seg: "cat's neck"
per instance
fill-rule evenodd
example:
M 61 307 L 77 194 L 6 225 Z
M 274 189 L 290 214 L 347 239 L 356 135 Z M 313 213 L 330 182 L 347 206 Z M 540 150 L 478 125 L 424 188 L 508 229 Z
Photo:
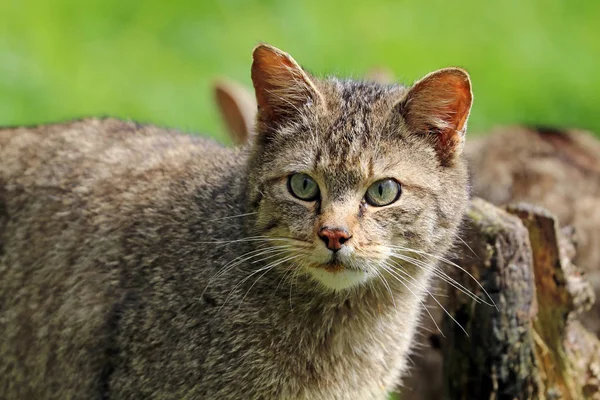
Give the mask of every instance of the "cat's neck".
M 373 326 L 387 326 L 380 333 L 386 332 L 387 328 L 400 329 L 405 325 L 407 333 L 413 327 L 406 325 L 415 323 L 420 313 L 430 276 L 425 273 L 415 277 L 412 284 L 399 281 L 392 276 L 374 277 L 365 283 L 352 288 L 336 291 L 324 287 L 303 270 L 304 266 L 294 264 L 293 261 L 279 265 L 276 270 L 254 273 L 262 268 L 256 265 L 241 268 L 232 273 L 237 275 L 231 281 L 242 282 L 237 289 L 238 294 L 234 294 L 230 300 L 239 307 L 257 308 L 256 315 L 260 315 L 260 308 L 268 304 L 270 315 L 262 314 L 268 320 L 277 321 L 277 325 L 285 325 L 304 333 L 313 332 L 324 332 L 343 341 L 355 341 L 359 337 L 374 337 Z

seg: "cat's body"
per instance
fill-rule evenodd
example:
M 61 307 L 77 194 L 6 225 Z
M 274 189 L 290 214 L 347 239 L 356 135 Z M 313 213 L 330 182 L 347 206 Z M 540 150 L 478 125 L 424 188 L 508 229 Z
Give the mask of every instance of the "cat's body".
M 288 66 L 289 57 L 264 45 L 255 52 L 254 80 L 262 116 L 262 133 L 252 146 L 231 150 L 205 140 L 157 128 L 109 119 L 89 119 L 66 124 L 0 130 L 0 391 L 4 399 L 128 398 L 383 399 L 401 376 L 432 270 L 392 260 L 396 244 L 440 257 L 452 243 L 467 202 L 466 167 L 459 152 L 470 101 L 470 87 L 463 71 L 447 69 L 420 82 L 414 89 L 328 80 L 311 85 L 310 102 L 293 105 L 303 116 L 269 126 L 282 112 L 268 96 L 283 73 L 304 74 Z M 374 207 L 360 199 L 373 180 L 388 176 L 402 178 L 402 191 L 390 205 Z M 318 201 L 294 199 L 282 178 L 309 170 L 321 189 Z M 447 112 L 454 84 L 460 94 L 456 113 Z M 436 136 L 420 131 L 422 123 L 440 124 Z M 440 110 L 430 90 L 441 84 Z M 285 81 L 297 84 L 298 74 Z M 341 226 L 348 235 L 341 242 Z
M 1 188 L 1 213 L 0 328 L 2 334 L 0 372 L 0 391 L 12 398 L 49 398 L 49 388 L 56 387 L 53 398 L 90 398 L 109 382 L 103 382 L 116 366 L 116 352 L 111 349 L 121 340 L 118 336 L 126 321 L 128 303 L 140 303 L 139 293 L 148 283 L 143 279 L 144 268 L 149 274 L 158 248 L 163 258 L 178 250 L 161 244 L 161 240 L 173 243 L 179 235 L 193 235 L 193 226 L 237 206 L 231 215 L 239 214 L 240 200 L 221 206 L 212 199 L 210 208 L 202 206 L 208 191 L 197 190 L 209 184 L 210 176 L 228 179 L 220 170 L 239 168 L 240 157 L 228 157 L 232 152 L 205 140 L 113 120 L 85 120 L 68 124 L 6 130 L 0 131 Z M 153 277 L 160 280 L 176 279 L 175 271 L 169 271 L 169 262 L 158 262 L 166 269 Z M 169 310 L 166 302 L 149 321 Z M 159 281 L 156 286 L 169 287 Z
M 243 152 L 216 146 L 210 142 L 108 119 L 1 132 L 2 160 L 17 168 L 2 172 L 3 193 L 1 294 L 2 334 L 1 391 L 13 398 L 91 398 L 100 391 L 126 398 L 208 398 L 281 394 L 281 398 L 335 398 L 343 391 L 357 399 L 382 397 L 401 369 L 419 306 L 403 304 L 394 309 L 386 292 L 367 292 L 354 296 L 298 292 L 304 282 L 279 283 L 279 276 L 266 275 L 249 291 L 254 279 L 232 293 L 233 285 L 246 275 L 239 271 L 209 285 L 209 280 L 225 263 L 253 249 L 247 243 L 217 244 L 244 239 L 246 217 L 227 218 L 246 213 L 242 179 L 245 158 Z M 380 323 L 383 330 L 374 335 L 371 324 Z M 255 386 L 249 387 L 244 376 L 251 376 Z M 50 395 L 48 388 L 61 388 Z

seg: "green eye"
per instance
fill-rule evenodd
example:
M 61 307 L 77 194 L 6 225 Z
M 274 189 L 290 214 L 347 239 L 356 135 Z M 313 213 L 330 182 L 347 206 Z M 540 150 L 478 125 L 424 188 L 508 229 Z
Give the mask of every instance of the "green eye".
M 387 178 L 375 182 L 368 188 L 365 197 L 368 204 L 379 207 L 388 205 L 396 201 L 401 196 L 401 187 L 399 183 L 393 179 Z
M 306 174 L 301 173 L 297 173 L 290 176 L 288 180 L 288 188 L 291 194 L 298 198 L 302 200 L 309 201 L 313 201 L 317 199 L 319 195 L 319 188 L 317 184 L 311 177 Z

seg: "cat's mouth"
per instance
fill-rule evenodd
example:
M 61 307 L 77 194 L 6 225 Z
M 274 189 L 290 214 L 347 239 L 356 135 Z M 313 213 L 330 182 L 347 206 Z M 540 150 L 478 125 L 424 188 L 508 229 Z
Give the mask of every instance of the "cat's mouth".
M 313 265 L 317 268 L 322 269 L 330 273 L 336 274 L 345 271 L 356 271 L 365 272 L 360 269 L 341 260 L 337 255 L 338 254 L 333 254 L 329 261 L 325 262 L 325 263 Z
M 315 264 L 310 268 L 308 268 L 308 272 L 322 284 L 330 289 L 336 290 L 342 290 L 359 285 L 368 279 L 368 275 L 365 271 L 352 267 L 337 260 L 332 260 L 328 262 L 319 264 Z
M 369 279 L 370 275 L 367 269 L 365 269 L 360 261 L 346 251 L 330 252 L 318 254 L 322 257 L 314 257 L 310 263 L 306 264 L 306 271 L 314 278 L 324 286 L 335 291 L 342 290 L 359 285 Z
M 334 258 L 330 261 L 328 263 L 324 264 L 320 267 L 331 273 L 337 273 L 345 270 L 347 268 L 343 264 Z
M 347 266 L 338 260 L 330 260 L 330 261 L 323 263 L 311 263 L 310 268 L 314 269 L 323 270 L 333 274 L 338 273 L 344 271 L 348 269 Z

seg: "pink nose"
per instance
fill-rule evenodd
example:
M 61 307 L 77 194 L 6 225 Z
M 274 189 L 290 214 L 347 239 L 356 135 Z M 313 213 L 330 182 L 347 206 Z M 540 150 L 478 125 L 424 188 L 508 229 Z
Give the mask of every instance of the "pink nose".
M 346 230 L 337 228 L 330 228 L 324 227 L 319 231 L 319 236 L 324 242 L 328 249 L 335 251 L 333 252 L 340 250 L 342 245 L 352 237 Z

